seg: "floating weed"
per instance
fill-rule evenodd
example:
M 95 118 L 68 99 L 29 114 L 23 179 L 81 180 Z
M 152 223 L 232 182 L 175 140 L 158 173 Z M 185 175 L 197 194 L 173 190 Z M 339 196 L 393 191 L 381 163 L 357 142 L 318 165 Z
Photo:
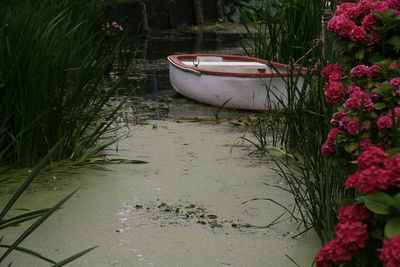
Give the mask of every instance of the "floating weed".
M 190 203 L 183 203 L 175 204 L 157 201 L 158 202 L 150 202 L 146 204 L 138 204 L 132 205 L 124 204 L 120 212 L 115 215 L 122 216 L 115 219 L 119 220 L 122 224 L 122 227 L 118 228 L 116 231 L 121 233 L 130 228 L 146 225 L 162 227 L 171 226 L 187 226 L 197 224 L 201 226 L 207 226 L 211 229 L 222 228 L 233 228 L 241 231 L 252 228 L 253 229 L 264 229 L 270 227 L 275 224 L 276 220 L 272 223 L 266 226 L 255 226 L 239 220 L 234 220 L 224 219 L 217 215 L 211 213 L 204 207 Z

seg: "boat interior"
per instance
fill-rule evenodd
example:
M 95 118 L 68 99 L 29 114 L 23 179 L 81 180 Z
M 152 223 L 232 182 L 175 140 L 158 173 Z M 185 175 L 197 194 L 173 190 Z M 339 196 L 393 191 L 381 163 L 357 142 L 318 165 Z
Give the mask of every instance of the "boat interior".
M 251 61 L 244 61 L 227 59 L 222 57 L 216 56 L 197 56 L 191 60 L 187 59 L 180 61 L 184 64 L 190 67 L 194 67 L 199 69 L 218 72 L 239 73 L 275 73 L 274 69 L 267 65 L 259 62 Z

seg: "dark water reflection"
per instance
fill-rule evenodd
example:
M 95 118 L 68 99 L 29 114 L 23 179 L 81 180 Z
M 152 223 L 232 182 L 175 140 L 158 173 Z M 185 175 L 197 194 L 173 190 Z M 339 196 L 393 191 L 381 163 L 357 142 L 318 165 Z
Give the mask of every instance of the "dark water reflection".
M 140 42 L 140 48 L 137 56 L 135 60 L 134 68 L 129 78 L 128 94 L 134 92 L 136 96 L 145 95 L 156 94 L 160 91 L 166 92 L 168 90 L 172 90 L 169 81 L 168 65 L 167 56 L 173 54 L 202 53 L 244 54 L 241 44 L 241 35 L 238 33 L 214 32 L 210 31 L 152 31 L 142 38 Z

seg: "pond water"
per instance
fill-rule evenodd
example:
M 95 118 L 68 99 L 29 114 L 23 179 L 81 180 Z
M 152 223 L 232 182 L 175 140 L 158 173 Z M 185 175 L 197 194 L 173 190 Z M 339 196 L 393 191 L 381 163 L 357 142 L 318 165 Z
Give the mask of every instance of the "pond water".
M 311 232 L 296 238 L 291 237 L 298 232 L 297 225 L 285 214 L 275 223 L 270 224 L 283 213 L 282 208 L 267 200 L 249 201 L 255 198 L 269 198 L 288 207 L 293 204 L 290 194 L 270 185 L 284 186 L 284 181 L 272 170 L 275 166 L 272 161 L 248 156 L 253 148 L 247 143 L 239 142 L 244 136 L 251 139 L 245 128 L 235 127 L 228 123 L 221 124 L 177 122 L 182 116 L 212 116 L 216 108 L 203 105 L 176 96 L 169 84 L 167 55 L 178 53 L 209 52 L 232 54 L 243 54 L 238 34 L 226 33 L 221 34 L 184 32 L 160 32 L 148 37 L 139 54 L 135 78 L 131 79 L 131 88 L 136 90 L 136 95 L 127 102 L 127 117 L 136 117 L 129 136 L 108 151 L 109 157 L 142 160 L 148 163 L 143 165 L 121 164 L 104 165 L 108 171 L 78 169 L 73 172 L 43 176 L 33 183 L 12 211 L 15 215 L 22 209 L 35 210 L 50 206 L 77 188 L 78 192 L 59 210 L 21 244 L 25 247 L 31 248 L 51 258 L 60 260 L 89 247 L 97 245 L 96 249 L 74 262 L 70 266 L 183 266 L 187 267 L 208 266 L 269 267 L 295 266 L 289 257 L 302 266 L 310 266 L 320 244 L 315 235 Z M 17 266 L 45 266 L 42 261 L 15 252 L 8 258 Z M 28 225 L 3 231 L 4 242 L 11 243 Z M 0 207 L 10 196 L 10 191 L 2 188 L 0 196 Z M 221 114 L 233 112 L 223 110 Z
M 201 30 L 197 29 L 189 28 L 179 30 L 163 31 L 152 31 L 142 37 L 141 45 L 136 58 L 132 74 L 129 78 L 130 83 L 129 88 L 134 90 L 136 95 L 142 95 L 157 94 L 160 90 L 164 93 L 173 93 L 168 91 L 173 90 L 169 82 L 167 56 L 174 54 L 207 53 L 218 53 L 243 55 L 244 51 L 241 46 L 241 42 L 243 34 L 243 29 L 236 26 L 230 26 L 229 31 L 223 30 L 211 31 L 210 28 Z

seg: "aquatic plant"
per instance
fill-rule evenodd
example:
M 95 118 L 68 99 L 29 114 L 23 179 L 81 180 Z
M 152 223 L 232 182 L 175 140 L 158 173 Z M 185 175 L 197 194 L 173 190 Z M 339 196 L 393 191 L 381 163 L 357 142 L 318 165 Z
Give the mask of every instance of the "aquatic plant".
M 273 157 L 277 165 L 277 172 L 286 181 L 288 186 L 284 188 L 292 193 L 298 215 L 305 231 L 312 228 L 317 234 L 322 242 L 333 239 L 334 233 L 334 227 L 337 222 L 336 213 L 339 208 L 338 200 L 352 195 L 346 191 L 343 182 L 349 173 L 346 167 L 348 163 L 348 159 L 334 160 L 322 157 L 320 148 L 328 133 L 330 126 L 330 118 L 336 109 L 324 101 L 324 93 L 321 89 L 324 85 L 324 81 L 321 76 L 322 66 L 328 61 L 334 61 L 337 56 L 332 48 L 333 35 L 325 33 L 326 19 L 329 14 L 325 9 L 330 10 L 333 6 L 332 2 L 297 1 L 281 2 L 277 4 L 272 1 L 265 4 L 260 13 L 253 12 L 248 23 L 248 29 L 253 45 L 251 52 L 258 57 L 289 63 L 289 77 L 284 77 L 287 100 L 280 101 L 279 105 L 283 126 L 271 125 L 266 124 L 257 126 L 264 131 L 257 130 L 253 132 L 260 144 L 255 145 L 260 148 L 265 147 L 266 136 L 271 133 L 280 132 L 272 143 L 281 145 L 272 151 L 281 151 L 285 158 Z M 293 64 L 295 60 L 308 67 L 308 72 L 305 74 L 294 72 L 298 65 Z M 305 81 L 301 87 L 298 82 L 300 78 Z M 269 106 L 268 109 L 273 109 L 278 107 Z M 287 15 L 294 19 L 288 19 Z
M 10 210 L 30 184 L 36 177 L 44 166 L 47 164 L 52 154 L 56 149 L 59 144 L 56 144 L 40 162 L 10 199 L 6 205 L 0 213 L 0 230 L 12 227 L 16 227 L 25 222 L 37 219 L 34 223 L 32 223 L 11 245 L 2 243 L 3 235 L 0 239 L 0 248 L 7 248 L 0 257 L 0 264 L 6 260 L 6 259 L 13 251 L 22 252 L 26 254 L 37 258 L 52 264 L 55 266 L 63 266 L 71 262 L 89 252 L 97 247 L 89 248 L 65 259 L 61 261 L 57 262 L 38 253 L 33 250 L 18 246 L 23 241 L 43 223 L 67 201 L 76 191 L 73 192 L 64 198 L 55 205 L 53 207 L 30 212 L 25 213 L 9 218 L 5 218 Z M 12 265 L 11 261 L 8 266 Z
M 120 50 L 124 34 L 111 39 L 100 27 L 104 22 L 104 7 L 97 1 L 64 0 L 60 1 L 36 1 L 25 0 L 21 1 L 6 1 L 0 11 L 0 115 L 0 164 L 10 164 L 16 166 L 33 166 L 59 139 L 63 141 L 52 156 L 52 160 L 68 159 L 82 159 L 98 152 L 113 142 L 111 139 L 118 128 L 117 122 L 121 105 L 110 106 L 109 101 L 124 81 L 126 71 L 136 50 L 135 46 L 124 43 L 127 48 Z M 118 65 L 118 72 L 109 77 L 117 58 L 126 64 Z
M 308 62 L 309 59 L 318 57 L 321 53 L 321 47 L 318 42 L 322 28 L 321 23 L 321 19 L 325 9 L 331 6 L 328 1 L 291 0 L 287 1 L 272 0 L 274 1 L 255 1 L 257 4 L 240 1 L 241 21 L 245 26 L 247 30 L 244 40 L 244 48 L 248 54 L 260 58 L 272 61 L 284 63 L 295 62 L 304 59 L 306 60 L 304 65 L 314 64 L 316 62 Z M 247 43 L 250 45 L 251 49 L 247 49 Z

